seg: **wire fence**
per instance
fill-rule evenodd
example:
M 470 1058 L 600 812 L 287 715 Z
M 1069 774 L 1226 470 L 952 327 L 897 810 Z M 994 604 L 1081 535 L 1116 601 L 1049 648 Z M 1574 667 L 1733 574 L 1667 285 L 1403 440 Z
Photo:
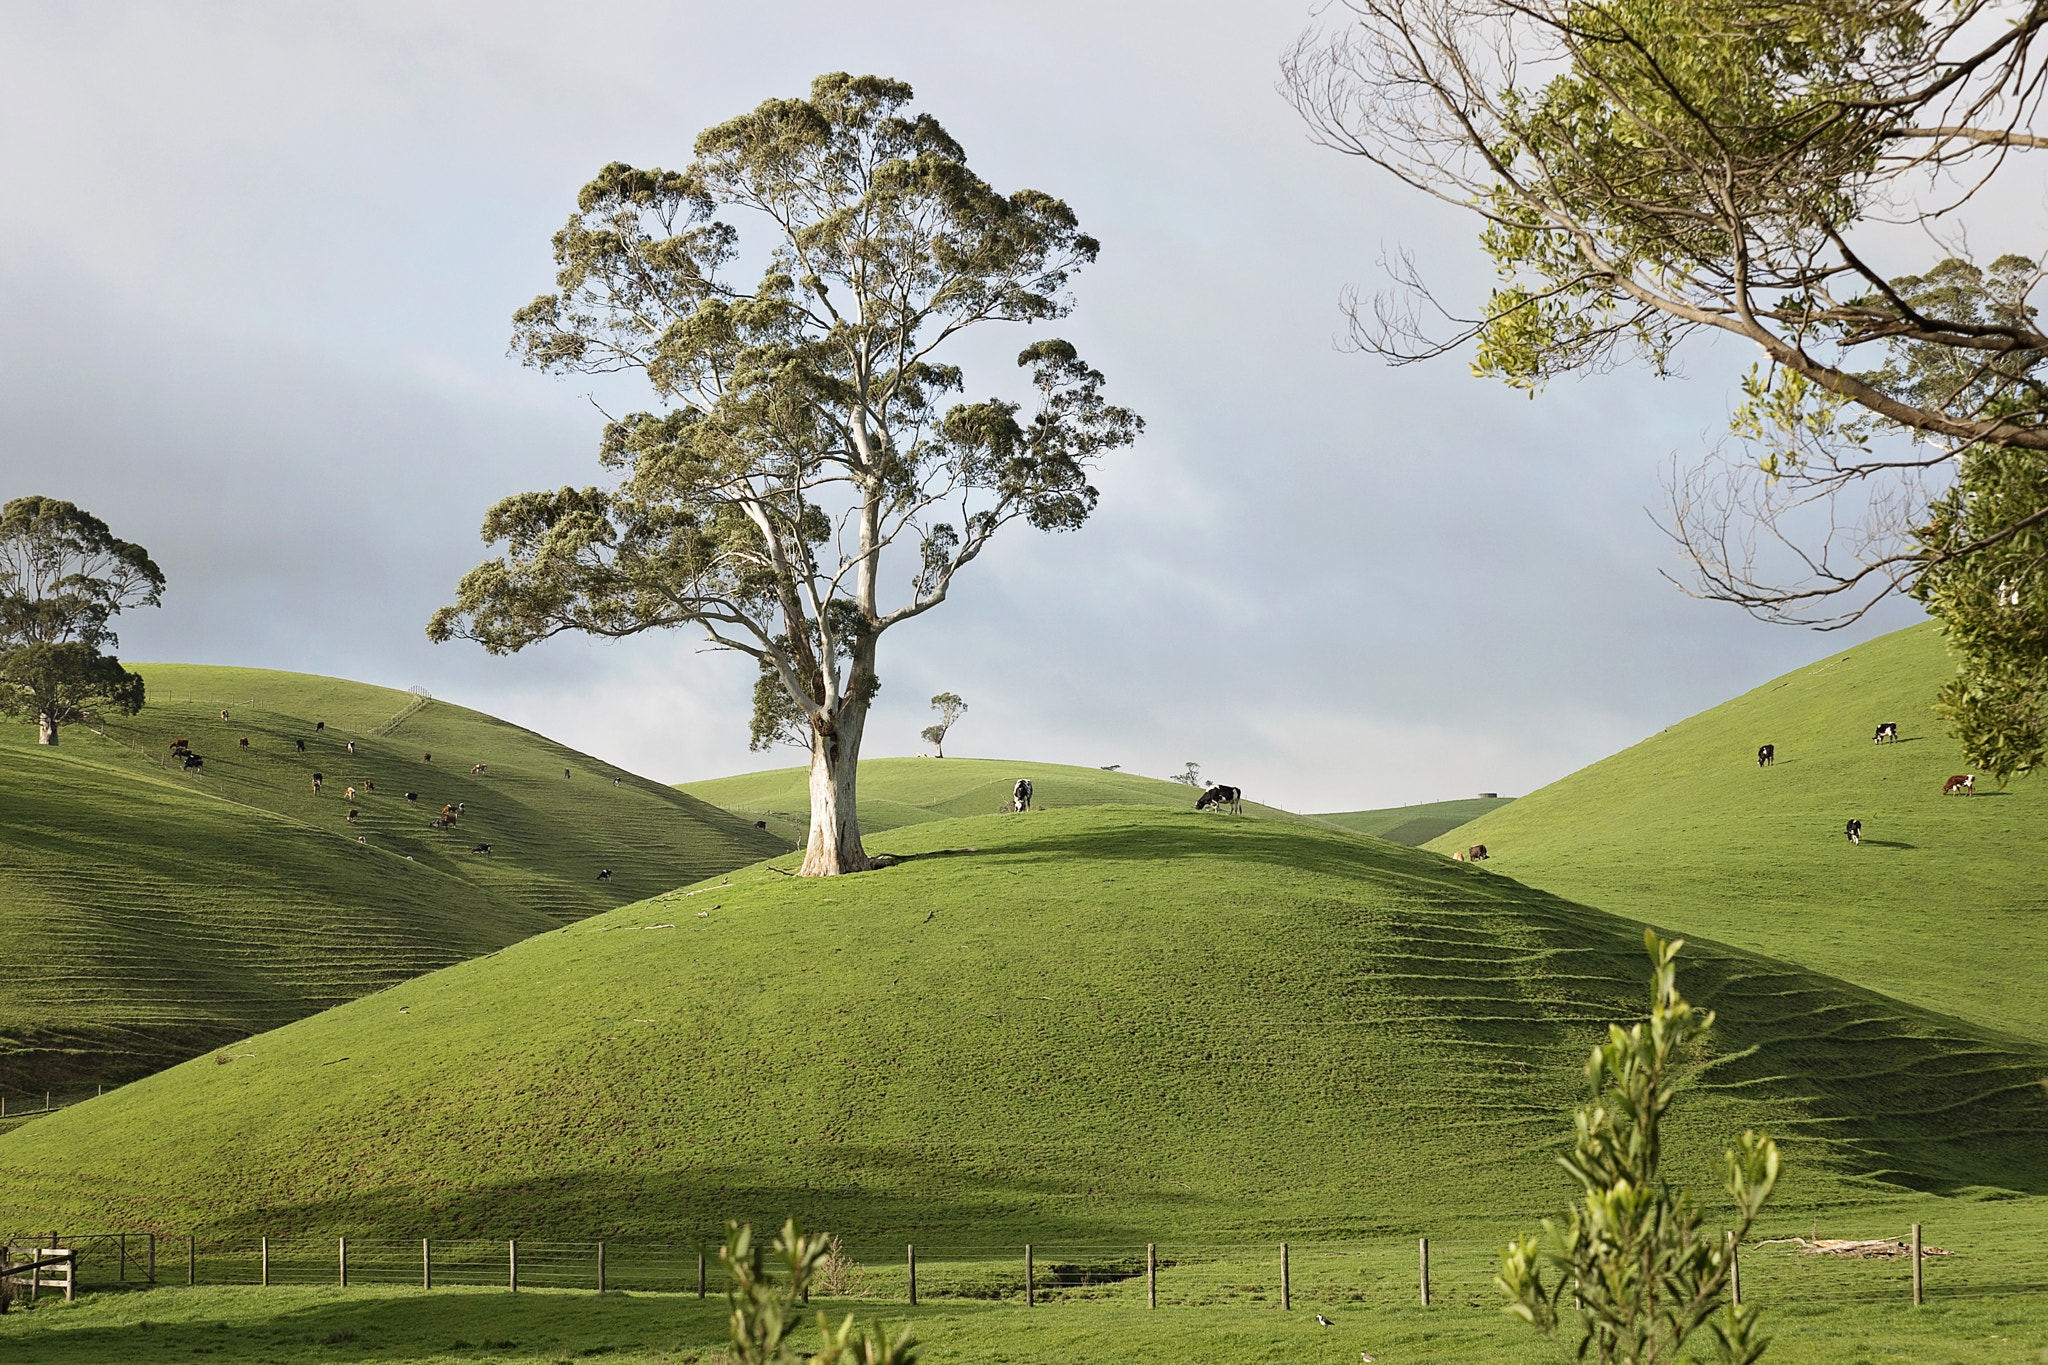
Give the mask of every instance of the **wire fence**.
M 1311 1310 L 1403 1304 L 1493 1310 L 1502 1302 L 1493 1282 L 1500 1249 L 1498 1241 L 1463 1237 L 1448 1239 L 1382 1238 L 1255 1245 L 1240 1242 L 1074 1243 L 837 1247 L 813 1285 L 817 1297 L 882 1303 L 1115 1301 L 1162 1308 L 1227 1305 Z M 717 1258 L 718 1241 L 358 1238 L 323 1237 L 159 1238 L 147 1233 L 42 1234 L 9 1238 L 13 1249 L 56 1246 L 76 1251 L 77 1286 L 83 1291 L 182 1285 L 468 1286 L 518 1290 L 576 1290 L 723 1296 L 730 1284 Z M 1743 1301 L 1772 1306 L 1912 1302 L 1913 1262 L 1903 1236 L 1894 1255 L 1847 1257 L 1811 1254 L 1797 1243 L 1763 1243 L 1741 1249 L 1740 1276 Z M 1932 1248 L 1920 1264 L 1928 1302 L 2048 1294 L 2048 1259 L 2018 1243 L 1991 1250 Z

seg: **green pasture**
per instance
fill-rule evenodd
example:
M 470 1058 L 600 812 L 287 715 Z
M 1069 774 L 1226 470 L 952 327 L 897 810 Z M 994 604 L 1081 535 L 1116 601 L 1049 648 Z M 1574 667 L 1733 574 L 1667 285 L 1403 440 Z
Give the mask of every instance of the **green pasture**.
M 2004 791 L 1981 781 L 1974 796 L 1943 796 L 1945 778 L 1968 770 L 1928 704 L 1953 667 L 1933 626 L 1919 626 L 1846 650 L 1748 692 L 1494 812 L 1430 845 L 1443 852 L 1485 842 L 1492 870 L 1588 905 L 1741 946 L 1991 1030 L 2048 1041 L 2048 991 L 2041 987 L 2041 964 L 2048 961 L 2048 782 L 2020 777 Z M 1884 720 L 1899 724 L 1900 743 L 1875 746 L 1872 731 Z M 1851 817 L 1864 821 L 1861 847 L 1848 844 L 1843 825 Z M 1775 764 L 1759 769 L 1755 751 L 1766 741 L 1776 746 Z
M 49 1087 L 69 1096 L 139 1076 L 339 1003 L 695 878 L 754 861 L 789 845 L 733 816 L 486 715 L 412 694 L 332 679 L 246 669 L 142 663 L 151 701 L 141 713 L 94 730 L 71 726 L 56 749 L 36 746 L 33 725 L 0 725 L 0 959 L 0 1088 L 16 1111 Z M 189 773 L 168 752 L 172 738 L 188 738 L 205 767 Z M 453 830 L 428 828 L 444 803 L 469 807 Z
M 858 771 L 858 809 L 863 836 L 912 825 L 1007 811 L 1016 780 L 1028 777 L 1033 783 L 1033 806 L 1042 810 L 1121 804 L 1191 811 L 1200 792 L 1184 784 L 1135 774 L 1053 764 L 954 757 L 942 759 L 919 757 L 863 760 Z M 767 821 L 769 829 L 798 844 L 806 837 L 809 810 L 808 769 L 796 767 L 680 784 L 677 789 L 718 807 Z M 1311 819 L 1250 801 L 1243 802 L 1244 815 L 1293 821 Z
M 1158 1309 L 1146 1307 L 1142 1247 L 1036 1247 L 1038 1304 L 1025 1307 L 1021 1248 L 987 1249 L 976 1259 L 919 1256 L 920 1305 L 909 1307 L 901 1258 L 855 1257 L 839 1292 L 814 1299 L 814 1312 L 913 1325 L 932 1365 L 995 1365 L 1023 1361 L 1237 1365 L 1356 1362 L 1363 1351 L 1383 1363 L 1498 1361 L 1534 1365 L 1570 1358 L 1500 1312 L 1489 1279 L 1497 1246 L 1479 1237 L 1431 1243 L 1432 1306 L 1418 1304 L 1414 1243 L 1404 1238 L 1290 1246 L 1292 1311 L 1280 1309 L 1277 1247 L 1159 1245 Z M 227 1362 L 366 1360 L 385 1362 L 556 1362 L 598 1359 L 649 1365 L 711 1365 L 725 1346 L 725 1309 L 714 1267 L 705 1299 L 694 1294 L 694 1263 L 655 1292 L 636 1282 L 596 1294 L 591 1246 L 531 1248 L 541 1285 L 526 1281 L 529 1249 L 522 1245 L 520 1292 L 480 1280 L 423 1291 L 387 1274 L 336 1288 L 330 1243 L 321 1284 L 310 1274 L 266 1287 L 221 1284 L 88 1294 L 69 1306 L 56 1299 L 0 1317 L 0 1360 L 28 1365 L 77 1365 L 206 1357 Z M 1876 1211 L 1836 1235 L 1895 1235 L 1897 1217 L 1947 1214 L 1930 1241 L 1953 1254 L 1926 1261 L 1927 1304 L 1911 1307 L 1906 1263 L 1805 1257 L 1779 1244 L 1744 1249 L 1744 1299 L 1763 1308 L 1773 1343 L 1765 1360 L 1786 1365 L 1874 1365 L 1903 1360 L 1939 1365 L 2037 1365 L 2048 1345 L 2048 1274 L 2038 1260 L 2039 1209 L 1922 1199 Z M 1115 1259 L 1138 1274 L 1083 1284 L 1071 1272 Z M 632 1278 L 632 1247 L 610 1246 L 607 1263 Z
M 863 1242 L 1223 1241 L 1497 1230 L 1557 1205 L 1566 1188 L 1556 1167 L 1586 1048 L 1607 1023 L 1639 1014 L 1645 987 L 1639 926 L 1423 851 L 1307 825 L 1135 807 L 1091 807 L 907 826 L 875 841 L 905 860 L 877 874 L 812 881 L 764 865 L 606 913 L 332 1009 L 58 1113 L 0 1139 L 0 1226 L 235 1236 L 702 1238 L 734 1216 L 774 1225 L 790 1213 Z M 1791 1162 L 1783 1203 L 1821 1217 L 1915 1190 L 1971 1201 L 2048 1193 L 2048 1057 L 2041 1049 L 1783 962 L 1700 942 L 1686 956 L 1689 990 L 1724 1015 L 1718 1046 L 1672 1138 L 1678 1173 L 1695 1178 L 1743 1126 L 1774 1132 Z
M 1511 802 L 1513 798 L 1477 797 L 1364 811 L 1319 814 L 1311 818 L 1358 833 L 1412 846 L 1425 844 Z

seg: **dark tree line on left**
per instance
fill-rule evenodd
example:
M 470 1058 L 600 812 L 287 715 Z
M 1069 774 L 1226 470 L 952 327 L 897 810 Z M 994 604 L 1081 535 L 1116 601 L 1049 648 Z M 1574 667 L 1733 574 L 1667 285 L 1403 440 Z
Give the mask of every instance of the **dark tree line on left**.
M 146 696 L 143 679 L 119 664 L 113 618 L 130 607 L 160 605 L 166 577 L 142 546 L 117 538 L 103 521 L 70 502 L 38 495 L 13 499 L 0 508 L 0 713 L 37 720 L 39 744 L 55 746 L 62 726 L 91 721 L 104 710 L 135 714 Z

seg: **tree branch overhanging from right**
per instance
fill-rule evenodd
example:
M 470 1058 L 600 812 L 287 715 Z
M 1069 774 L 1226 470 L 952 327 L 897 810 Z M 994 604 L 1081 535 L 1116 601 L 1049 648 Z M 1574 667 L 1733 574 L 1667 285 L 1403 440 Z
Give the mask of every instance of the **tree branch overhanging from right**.
M 1722 448 L 1672 475 L 1665 524 L 1689 566 L 1688 590 L 1778 621 L 1840 627 L 1892 592 L 1911 593 L 1940 620 L 1963 667 L 1939 703 L 1974 761 L 2002 778 L 2043 764 L 2048 682 L 2048 342 L 2030 298 L 2042 280 L 2043 243 L 1980 264 L 1950 227 L 2019 154 L 2048 146 L 2032 129 L 2048 68 L 2039 49 L 2048 3 L 1821 0 L 1790 7 L 1747 0 L 1341 0 L 1331 25 L 1305 35 L 1284 60 L 1283 89 L 1321 144 L 1368 160 L 1415 188 L 1473 213 L 1500 280 L 1476 316 L 1435 299 L 1408 256 L 1397 257 L 1392 293 L 1345 300 L 1355 345 L 1400 364 L 1471 346 L 1474 371 L 1535 394 L 1557 375 L 1645 362 L 1661 373 L 1685 339 L 1704 331 L 1736 335 L 1760 352 Z M 1892 277 L 1873 263 L 1873 236 L 1905 221 L 1937 245 L 1921 273 Z

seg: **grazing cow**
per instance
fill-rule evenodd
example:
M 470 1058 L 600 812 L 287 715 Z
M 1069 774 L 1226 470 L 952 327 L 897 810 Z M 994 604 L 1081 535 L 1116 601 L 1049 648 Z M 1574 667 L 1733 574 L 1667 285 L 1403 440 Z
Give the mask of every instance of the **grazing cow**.
M 1860 845 L 1861 839 L 1862 823 L 1861 819 L 1851 819 L 1846 822 L 1845 832 L 1847 839 L 1851 844 Z
M 596 880 L 603 882 L 609 882 L 612 877 L 612 873 L 610 869 L 606 868 L 599 871 Z
M 466 802 L 459 802 L 455 804 L 455 810 L 458 815 L 466 813 Z
M 1465 851 L 1456 851 L 1451 855 L 1454 861 L 1464 862 L 1467 860 Z
M 346 818 L 349 823 L 354 823 L 358 821 L 360 813 L 358 809 L 352 808 L 348 810 Z
M 357 837 L 359 844 L 367 844 L 367 835 L 358 835 Z
M 1768 766 L 1774 764 L 1775 752 L 1773 744 L 1762 744 L 1759 749 L 1757 755 L 1758 766 Z
M 186 738 L 175 738 L 170 743 L 169 747 L 172 753 L 176 754 L 189 749 L 190 741 Z
M 622 779 L 615 777 L 613 781 L 614 788 L 622 786 Z
M 352 785 L 345 788 L 345 799 L 352 801 L 356 798 L 356 788 Z
M 1013 787 L 1012 800 L 1013 811 L 1022 812 L 1028 811 L 1033 797 L 1033 787 L 1029 778 L 1020 778 Z
M 296 750 L 302 753 L 306 751 L 306 745 L 304 739 L 297 739 L 295 742 Z
M 238 747 L 245 749 L 249 748 L 250 744 L 248 738 L 241 738 L 238 742 Z
M 1897 724 L 1892 722 L 1879 723 L 1876 728 L 1873 740 L 1874 744 L 1882 744 L 1890 742 L 1896 742 L 1898 738 Z
M 364 783 L 364 789 L 366 793 L 374 791 L 374 781 L 366 779 Z
M 1219 811 L 1228 811 L 1235 814 L 1241 813 L 1241 789 L 1221 784 L 1210 786 L 1199 798 L 1196 804 L 1197 811 L 1213 807 Z
M 563 771 L 565 779 L 571 779 L 571 772 L 569 768 L 565 767 Z
M 324 732 L 325 726 L 323 721 L 317 721 L 315 727 L 316 732 Z
M 322 779 L 319 775 L 315 775 L 311 783 L 311 790 L 314 795 L 319 795 L 322 789 L 323 783 Z
M 416 802 L 418 798 L 417 792 L 411 791 L 406 791 L 403 795 L 405 800 L 409 802 Z
M 765 830 L 767 827 L 766 820 L 755 821 L 755 828 Z
M 486 771 L 486 764 L 479 762 L 473 766 L 471 771 L 473 776 L 478 775 L 483 775 Z
M 470 851 L 473 854 L 490 855 L 492 846 L 488 843 L 480 843 L 473 846 Z
M 1949 777 L 1944 784 L 1943 791 L 1944 796 L 1958 792 L 1968 795 L 1974 794 L 1974 774 L 1962 774 Z
M 424 752 L 422 756 L 422 762 L 432 762 L 432 757 L 431 752 Z
M 1484 844 L 1476 844 L 1468 847 L 1466 851 L 1466 860 L 1471 862 L 1484 861 L 1490 857 L 1487 848 Z
M 229 719 L 229 710 L 223 709 L 220 713 L 221 720 L 225 721 Z
M 183 756 L 183 767 L 187 770 L 197 770 L 203 766 L 203 759 L 195 753 L 185 752 Z
M 352 755 L 356 753 L 356 746 L 355 741 L 349 740 L 346 747 L 349 754 Z

